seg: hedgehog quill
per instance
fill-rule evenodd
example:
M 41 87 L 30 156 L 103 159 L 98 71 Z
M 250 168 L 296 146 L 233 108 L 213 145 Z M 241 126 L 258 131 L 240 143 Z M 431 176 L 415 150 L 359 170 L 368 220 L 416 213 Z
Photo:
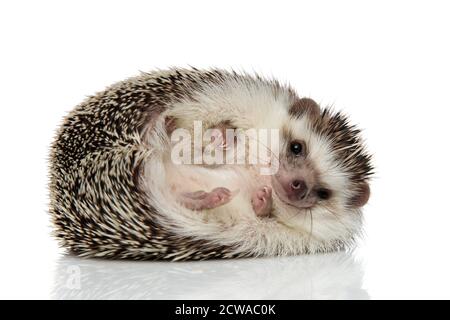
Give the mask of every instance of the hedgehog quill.
M 118 83 L 88 98 L 74 109 L 64 120 L 51 147 L 50 164 L 50 209 L 55 235 L 62 246 L 78 256 L 144 260 L 188 260 L 305 254 L 338 250 L 351 246 L 362 228 L 362 209 L 370 197 L 369 181 L 373 171 L 371 157 L 366 150 L 358 128 L 351 124 L 343 114 L 320 106 L 310 98 L 300 98 L 291 87 L 260 76 L 219 70 L 175 69 L 145 73 Z M 270 133 L 270 139 L 259 134 L 264 131 Z M 199 136 L 202 143 L 194 143 Z

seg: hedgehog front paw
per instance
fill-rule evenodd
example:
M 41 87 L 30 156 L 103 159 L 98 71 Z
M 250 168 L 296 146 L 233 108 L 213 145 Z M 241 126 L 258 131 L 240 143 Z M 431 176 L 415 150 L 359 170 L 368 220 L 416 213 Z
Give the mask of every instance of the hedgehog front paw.
M 269 186 L 264 186 L 256 191 L 252 197 L 251 201 L 253 209 L 256 215 L 262 217 L 269 216 L 271 212 L 272 208 L 272 188 Z
M 199 191 L 183 193 L 180 200 L 181 204 L 187 208 L 193 210 L 199 210 L 212 209 L 223 205 L 227 203 L 232 199 L 235 194 L 228 189 L 223 187 L 213 189 L 210 193 L 202 190 Z

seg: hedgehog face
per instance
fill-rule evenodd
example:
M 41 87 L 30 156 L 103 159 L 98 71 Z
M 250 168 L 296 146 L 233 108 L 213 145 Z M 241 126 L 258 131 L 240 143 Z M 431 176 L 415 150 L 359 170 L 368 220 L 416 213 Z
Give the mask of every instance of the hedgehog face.
M 358 231 L 361 222 L 359 209 L 368 202 L 370 190 L 367 181 L 371 173 L 370 156 L 365 153 L 356 128 L 348 124 L 347 119 L 338 113 L 334 114 L 326 109 L 321 111 L 316 103 L 309 99 L 300 99 L 289 109 L 290 119 L 283 124 L 281 131 L 281 140 L 278 172 L 272 176 L 272 183 L 276 199 L 277 217 L 283 224 L 308 232 L 312 236 L 324 240 L 339 239 L 344 240 Z

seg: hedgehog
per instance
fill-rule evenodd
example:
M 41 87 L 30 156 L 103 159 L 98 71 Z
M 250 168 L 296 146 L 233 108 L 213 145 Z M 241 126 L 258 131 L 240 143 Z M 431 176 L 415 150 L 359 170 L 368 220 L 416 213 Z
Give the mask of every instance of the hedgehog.
M 322 107 L 309 97 L 300 97 L 290 85 L 258 75 L 218 69 L 174 68 L 143 73 L 112 85 L 103 91 L 87 98 L 65 117 L 51 146 L 50 159 L 50 212 L 56 239 L 69 252 L 82 257 L 143 260 L 196 260 L 268 256 L 282 256 L 336 251 L 352 247 L 362 230 L 362 207 L 368 202 L 373 165 L 360 131 L 344 114 L 329 107 Z M 261 132 L 271 132 L 270 139 L 264 136 Z

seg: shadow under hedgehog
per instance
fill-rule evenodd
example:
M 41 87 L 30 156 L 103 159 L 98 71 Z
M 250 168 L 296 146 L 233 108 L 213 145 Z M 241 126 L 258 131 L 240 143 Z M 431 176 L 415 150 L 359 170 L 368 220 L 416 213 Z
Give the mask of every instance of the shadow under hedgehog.
M 51 148 L 50 165 L 50 210 L 55 229 L 54 233 L 63 247 L 80 256 L 125 259 L 201 260 L 212 258 L 289 255 L 333 251 L 348 247 L 360 233 L 362 225 L 361 207 L 368 202 L 370 191 L 368 182 L 372 174 L 371 156 L 366 151 L 359 130 L 340 113 L 321 107 L 309 98 L 300 98 L 293 89 L 272 79 L 221 70 L 172 69 L 142 74 L 113 85 L 82 102 L 66 117 Z M 196 137 L 196 124 L 200 124 L 201 138 L 211 142 L 213 155 L 238 148 L 236 140 L 252 130 L 265 129 L 276 130 L 278 134 L 276 154 L 257 138 L 257 147 L 269 149 L 269 160 L 263 164 L 250 160 L 248 144 L 244 143 L 245 161 L 237 163 L 174 162 L 174 150 L 181 146 L 172 138 L 180 129 Z M 203 154 L 207 148 L 185 140 L 185 158 L 192 159 L 192 154 Z M 277 170 L 269 174 L 261 174 L 261 168 L 275 163 Z M 245 133 L 229 136 L 228 131 Z

